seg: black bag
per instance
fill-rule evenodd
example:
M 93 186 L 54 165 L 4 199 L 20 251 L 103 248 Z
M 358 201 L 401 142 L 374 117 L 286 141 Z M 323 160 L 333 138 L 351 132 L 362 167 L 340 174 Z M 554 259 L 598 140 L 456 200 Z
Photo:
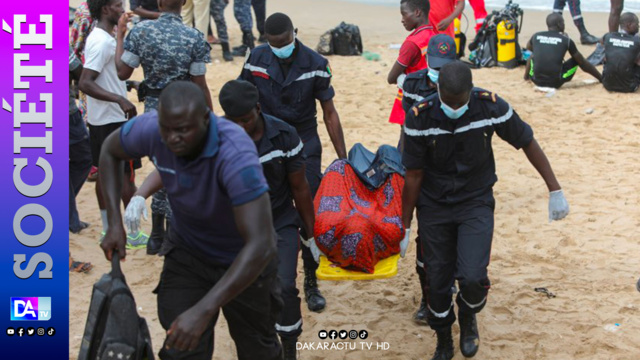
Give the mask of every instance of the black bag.
M 142 360 L 154 360 L 150 334 L 145 319 L 139 316 L 133 296 L 120 269 L 119 256 L 114 252 L 112 262 L 112 271 L 108 274 L 104 274 L 100 280 L 94 284 L 90 306 L 84 333 L 81 344 L 78 360 L 100 360 L 115 359 Z
M 327 55 L 343 55 L 348 56 L 357 55 L 361 55 L 363 50 L 362 41 L 360 31 L 358 26 L 342 22 L 337 27 L 327 32 L 321 36 L 317 49 L 320 54 Z

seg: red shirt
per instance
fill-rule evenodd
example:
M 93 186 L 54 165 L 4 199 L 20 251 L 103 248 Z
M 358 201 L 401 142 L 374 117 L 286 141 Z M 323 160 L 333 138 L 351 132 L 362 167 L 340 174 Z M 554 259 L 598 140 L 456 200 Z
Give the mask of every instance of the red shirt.
M 431 0 L 430 2 L 429 23 L 433 25 L 436 34 L 441 33 L 454 37 L 454 27 L 453 20 L 446 30 L 441 32 L 437 30 L 438 23 L 440 22 L 449 16 L 454 12 L 455 6 L 459 0 Z
M 407 74 L 426 68 L 426 61 L 425 57 L 427 46 L 431 37 L 435 35 L 436 33 L 434 29 L 431 25 L 423 25 L 414 30 L 407 38 L 401 46 L 397 62 L 405 67 L 405 74 Z

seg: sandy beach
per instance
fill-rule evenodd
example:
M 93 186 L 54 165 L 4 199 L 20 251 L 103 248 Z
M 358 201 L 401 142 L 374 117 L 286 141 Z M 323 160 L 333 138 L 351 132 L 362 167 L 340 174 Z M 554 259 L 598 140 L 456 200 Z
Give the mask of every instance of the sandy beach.
M 572 83 L 550 96 L 535 91 L 533 85 L 523 80 L 524 67 L 513 70 L 497 68 L 473 70 L 474 84 L 500 94 L 533 127 L 535 136 L 545 151 L 570 203 L 571 212 L 565 220 L 549 224 L 547 188 L 524 155 L 496 137 L 493 143 L 499 181 L 494 188 L 496 200 L 494 241 L 489 272 L 492 284 L 487 306 L 478 316 L 481 344 L 477 359 L 640 359 L 640 295 L 634 287 L 640 273 L 640 238 L 635 234 L 640 224 L 640 117 L 640 94 L 611 94 L 598 84 L 584 84 L 591 76 L 579 70 Z M 278 11 L 290 14 L 302 42 L 314 49 L 321 34 L 343 21 L 359 25 L 366 50 L 380 54 L 382 60 L 373 62 L 360 57 L 329 56 L 336 93 L 334 101 L 339 112 L 348 148 L 359 141 L 372 150 L 383 144 L 396 144 L 399 128 L 387 122 L 396 88 L 386 84 L 386 76 L 398 53 L 388 45 L 401 43 L 407 35 L 400 23 L 399 8 L 324 0 L 269 0 L 267 14 Z M 367 330 L 373 349 L 337 350 L 300 350 L 299 359 L 428 359 L 435 349 L 436 339 L 430 328 L 417 325 L 411 320 L 422 296 L 415 270 L 415 243 L 411 243 L 407 257 L 400 261 L 398 275 L 390 279 L 364 282 L 319 282 L 328 308 L 321 314 L 309 312 L 303 302 L 303 332 L 300 343 L 317 343 L 319 330 Z M 79 235 L 70 234 L 70 251 L 75 258 L 96 265 L 90 274 L 70 273 L 70 359 L 76 359 L 84 327 L 93 283 L 111 268 L 98 245 L 101 223 L 93 183 L 86 183 L 77 200 L 81 219 L 92 224 Z M 129 251 L 123 269 L 138 304 L 140 315 L 148 320 L 156 354 L 163 342 L 164 332 L 157 318 L 155 289 L 162 266 L 162 258 L 147 256 L 145 250 Z M 240 57 L 229 63 L 222 61 L 220 46 L 213 46 L 211 63 L 207 68 L 207 79 L 217 115 L 222 111 L 216 100 L 223 83 L 238 76 L 243 62 Z M 235 347 L 222 316 L 216 327 L 214 360 L 236 360 Z M 523 46 L 534 32 L 545 30 L 544 20 L 548 12 L 526 11 L 520 41 Z M 606 13 L 585 13 L 587 28 L 598 37 L 608 29 Z M 329 165 L 336 156 L 320 116 L 319 132 L 324 145 L 323 168 Z M 232 45 L 240 44 L 240 31 L 229 6 L 226 14 Z M 154 167 L 146 158 L 136 180 L 138 186 Z M 566 29 L 573 39 L 579 39 L 578 33 L 565 10 Z M 533 291 L 537 287 L 545 287 L 557 295 L 554 299 Z M 456 359 L 463 359 L 457 345 L 458 327 L 454 325 Z M 577 45 L 586 58 L 594 47 Z M 388 342 L 388 350 L 376 350 L 375 342 Z M 142 80 L 142 71 L 138 68 L 132 78 Z M 297 282 L 302 290 L 302 261 Z M 151 225 L 149 220 L 142 225 L 149 233 Z M 471 25 L 466 36 L 473 37 Z M 80 1 L 70 0 L 75 7 Z

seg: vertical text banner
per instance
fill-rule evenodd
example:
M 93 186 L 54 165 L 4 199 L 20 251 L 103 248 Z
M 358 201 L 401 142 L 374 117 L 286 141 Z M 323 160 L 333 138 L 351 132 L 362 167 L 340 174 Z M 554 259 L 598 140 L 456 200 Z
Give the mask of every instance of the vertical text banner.
M 68 3 L 57 0 L 33 0 L 29 1 L 3 1 L 0 10 L 1 29 L 0 34 L 0 99 L 2 106 L 0 113 L 0 231 L 1 235 L 0 271 L 0 359 L 69 359 L 69 330 L 68 219 L 68 95 Z

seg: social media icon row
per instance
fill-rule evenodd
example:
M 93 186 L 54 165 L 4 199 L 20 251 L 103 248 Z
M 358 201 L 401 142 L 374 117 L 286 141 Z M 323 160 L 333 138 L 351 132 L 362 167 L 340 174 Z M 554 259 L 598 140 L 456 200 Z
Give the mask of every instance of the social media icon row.
M 55 335 L 55 330 L 52 326 L 45 330 L 45 328 L 41 327 L 37 328 L 37 330 L 32 327 L 25 328 L 21 327 L 15 329 L 12 327 L 8 327 L 5 333 L 9 336 L 13 336 L 17 334 L 20 338 L 26 335 L 30 336 L 34 336 L 36 334 L 39 336 L 45 336 L 45 332 L 49 337 Z
M 319 338 L 323 340 L 328 338 L 334 340 L 338 338 L 343 340 L 349 338 L 354 340 L 359 338 L 363 340 L 368 337 L 368 332 L 365 330 L 358 331 L 354 330 L 347 331 L 343 330 L 338 331 L 334 330 L 327 331 L 322 329 L 318 334 Z

